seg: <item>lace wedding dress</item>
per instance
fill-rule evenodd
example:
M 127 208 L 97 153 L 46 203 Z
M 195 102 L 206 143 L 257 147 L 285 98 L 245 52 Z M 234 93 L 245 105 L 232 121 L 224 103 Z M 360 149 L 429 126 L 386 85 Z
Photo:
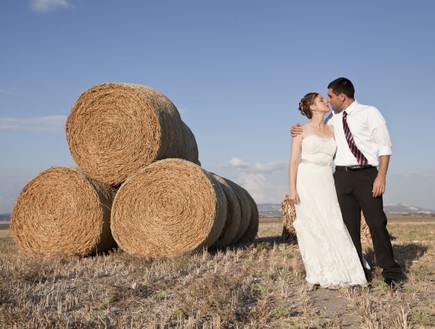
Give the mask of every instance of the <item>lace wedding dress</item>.
M 367 282 L 359 257 L 343 221 L 336 194 L 331 165 L 336 149 L 336 144 L 334 138 L 325 138 L 315 135 L 310 135 L 302 140 L 302 154 L 297 175 L 297 191 L 301 202 L 295 206 L 296 212 L 296 219 L 293 224 L 295 228 L 299 247 L 306 271 L 306 281 L 311 284 L 318 284 L 325 288 L 335 286 L 343 287 L 357 285 L 365 286 Z

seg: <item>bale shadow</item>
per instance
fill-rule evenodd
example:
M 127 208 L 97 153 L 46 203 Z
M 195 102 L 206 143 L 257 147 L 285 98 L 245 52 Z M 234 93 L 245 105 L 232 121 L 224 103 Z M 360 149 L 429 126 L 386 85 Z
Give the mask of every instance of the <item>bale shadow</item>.
M 221 247 L 212 247 L 208 248 L 208 252 L 214 256 L 217 252 L 227 252 L 231 251 L 240 250 L 252 247 L 260 247 L 263 249 L 271 249 L 277 244 L 284 244 L 295 245 L 297 244 L 296 239 L 289 240 L 281 236 L 274 236 L 258 237 L 250 241 L 242 242 L 237 243 L 232 245 Z
M 268 236 L 266 237 L 259 237 L 254 239 L 250 244 L 256 245 L 259 244 L 269 243 L 271 244 L 284 243 L 286 242 L 284 238 L 280 236 Z

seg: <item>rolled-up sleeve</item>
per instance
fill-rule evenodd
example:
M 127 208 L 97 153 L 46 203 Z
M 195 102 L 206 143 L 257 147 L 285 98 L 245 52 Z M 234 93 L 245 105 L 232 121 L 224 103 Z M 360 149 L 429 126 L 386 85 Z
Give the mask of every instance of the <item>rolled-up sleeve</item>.
M 392 144 L 390 136 L 387 127 L 385 123 L 383 123 L 375 128 L 373 131 L 374 140 L 378 147 L 378 156 L 387 155 L 392 155 Z

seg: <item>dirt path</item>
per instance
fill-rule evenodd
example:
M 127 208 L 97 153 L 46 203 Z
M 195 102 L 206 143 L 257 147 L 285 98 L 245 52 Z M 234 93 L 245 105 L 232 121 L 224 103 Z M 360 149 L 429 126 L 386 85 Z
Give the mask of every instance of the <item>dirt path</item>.
M 360 314 L 356 313 L 348 299 L 344 296 L 342 292 L 338 290 L 318 289 L 309 293 L 308 297 L 311 297 L 312 306 L 317 309 L 320 315 L 333 321 L 340 321 L 340 328 L 359 328 L 363 322 L 363 318 Z

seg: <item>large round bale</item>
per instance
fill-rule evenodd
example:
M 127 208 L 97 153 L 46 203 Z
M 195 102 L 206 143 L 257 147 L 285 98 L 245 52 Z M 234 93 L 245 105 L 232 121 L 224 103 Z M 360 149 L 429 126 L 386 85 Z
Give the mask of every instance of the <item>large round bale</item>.
M 66 123 L 66 134 L 70 153 L 83 172 L 95 179 L 113 185 L 117 185 L 123 182 L 128 176 L 144 166 L 162 158 L 184 158 L 190 161 L 198 162 L 198 154 L 197 145 L 193 134 L 182 121 L 175 105 L 162 93 L 150 87 L 135 84 L 119 83 L 104 83 L 92 87 L 84 91 L 79 97 L 71 110 Z
M 234 182 L 226 178 L 227 183 L 228 183 L 235 193 L 239 201 L 241 210 L 241 218 L 239 228 L 235 237 L 231 244 L 241 242 L 240 240 L 246 233 L 250 223 L 251 219 L 252 212 L 251 205 L 250 201 L 246 194 L 246 190 L 244 190 L 241 186 Z
M 220 236 L 213 245 L 213 247 L 223 247 L 231 245 L 234 241 L 239 229 L 241 218 L 241 212 L 240 203 L 235 193 L 226 179 L 216 174 L 212 174 L 215 179 L 219 182 L 225 194 L 227 202 L 227 212 L 226 221 L 223 229 Z
M 282 236 L 283 240 L 296 243 L 297 241 L 296 231 L 293 224 L 296 219 L 296 212 L 294 202 L 289 199 L 289 198 L 287 193 L 281 204 L 282 215 L 283 225 Z M 371 237 L 368 225 L 366 223 L 364 215 L 361 210 L 361 219 L 362 217 L 361 226 L 361 239 L 364 241 L 369 242 L 371 241 Z
M 113 204 L 111 223 L 112 233 L 120 248 L 128 253 L 153 258 L 170 257 L 210 247 L 219 237 L 225 224 L 226 219 L 227 203 L 225 195 L 220 185 L 212 175 L 194 163 L 181 159 L 167 159 L 157 161 L 141 169 L 131 176 L 123 183 L 118 191 Z
M 183 138 L 184 142 L 183 149 L 184 151 L 181 157 L 181 158 L 186 159 L 195 163 L 199 165 L 201 165 L 201 164 L 199 160 L 199 152 L 198 147 L 195 136 L 189 127 L 189 126 L 182 122 L 183 126 Z
M 255 201 L 247 190 L 241 187 L 241 188 L 244 192 L 250 206 L 250 213 L 251 213 L 250 217 L 249 224 L 245 232 L 239 240 L 239 242 L 247 242 L 251 241 L 255 239 L 258 233 L 259 225 L 259 214 L 257 205 Z
M 75 255 L 84 256 L 108 250 L 117 246 L 110 232 L 110 215 L 111 205 L 116 191 L 110 186 L 93 181 L 75 168 L 53 167 L 42 172 L 27 183 L 20 193 L 14 206 L 11 217 L 11 229 L 18 246 L 28 254 L 48 256 L 68 256 Z

